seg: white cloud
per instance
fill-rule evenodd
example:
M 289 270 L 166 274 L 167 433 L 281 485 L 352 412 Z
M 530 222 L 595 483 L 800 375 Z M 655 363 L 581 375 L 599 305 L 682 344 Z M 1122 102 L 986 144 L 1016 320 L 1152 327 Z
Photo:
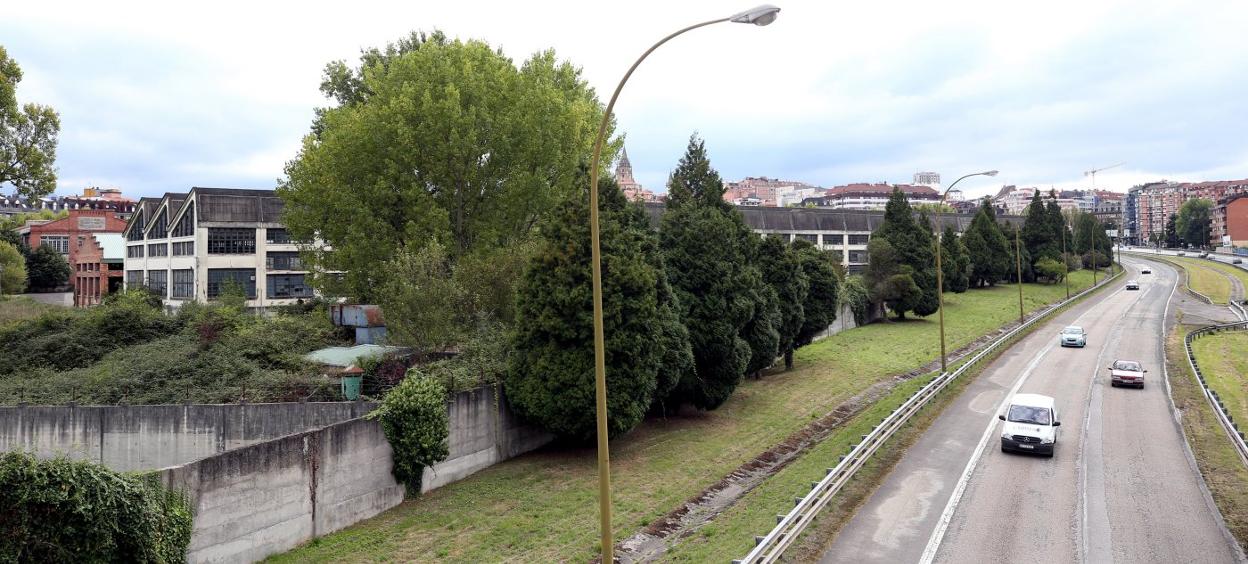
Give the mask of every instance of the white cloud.
M 721 24 L 693 31 L 658 49 L 632 78 L 616 109 L 640 181 L 658 189 L 682 152 L 690 131 L 701 131 L 724 178 L 766 174 L 830 185 L 854 181 L 906 181 L 915 170 L 937 170 L 950 179 L 969 169 L 1000 168 L 1003 177 L 967 188 L 989 192 L 1003 180 L 1024 185 L 1086 185 L 1081 171 L 1123 160 L 1129 165 L 1097 177 L 1097 185 L 1116 189 L 1153 179 L 1248 177 L 1248 143 L 1237 120 L 1248 114 L 1248 97 L 1241 95 L 1248 53 L 1241 31 L 1248 27 L 1248 3 L 1226 0 L 1189 5 L 1160 1 L 1052 2 L 1041 5 L 982 1 L 841 3 L 811 0 L 783 3 L 780 18 L 768 28 Z M 680 26 L 748 7 L 719 1 L 666 2 L 639 0 L 625 4 L 586 1 L 482 2 L 220 2 L 211 4 L 66 2 L 53 7 L 25 2 L 6 7 L 0 41 L 27 71 L 18 97 L 56 106 L 64 121 L 59 161 L 63 188 L 76 189 L 68 179 L 99 178 L 144 195 L 216 181 L 271 186 L 310 124 L 312 108 L 325 103 L 317 90 L 323 65 L 333 59 L 355 60 L 361 47 L 380 46 L 415 29 L 441 28 L 453 37 L 485 39 L 517 61 L 547 47 L 578 64 L 604 100 L 633 60 L 654 41 Z

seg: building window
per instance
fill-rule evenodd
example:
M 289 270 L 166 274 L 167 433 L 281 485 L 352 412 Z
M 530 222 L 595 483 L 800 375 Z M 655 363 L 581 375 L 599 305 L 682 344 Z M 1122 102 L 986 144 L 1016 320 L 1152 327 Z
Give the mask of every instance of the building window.
M 254 299 L 256 295 L 256 271 L 252 269 L 208 269 L 207 294 L 208 299 L 219 297 L 223 289 L 232 282 L 246 291 L 246 297 Z
M 868 253 L 865 251 L 849 251 L 849 262 L 853 264 L 866 264 L 868 261 Z
M 194 256 L 194 241 L 186 241 L 184 242 L 176 242 L 172 243 L 173 251 L 174 256 Z
M 288 231 L 283 228 L 270 228 L 266 230 L 266 243 L 271 244 L 291 244 L 291 240 Z
M 866 245 L 869 241 L 870 235 L 866 234 L 849 234 L 848 237 L 848 243 L 851 245 Z
M 144 278 L 142 270 L 131 270 L 126 272 L 126 289 L 134 289 L 143 286 Z
M 172 271 L 172 298 L 189 298 L 193 297 L 194 283 L 194 271 L 191 269 L 180 269 Z
M 818 234 L 812 234 L 800 233 L 795 235 L 795 240 L 805 240 L 809 242 L 814 244 L 818 244 Z
M 153 257 L 168 256 L 168 246 L 163 243 L 156 244 L 148 244 L 148 256 Z
M 144 249 L 143 245 L 133 245 L 127 247 L 127 258 L 144 258 Z
M 207 254 L 254 254 L 256 247 L 256 230 L 252 228 L 208 228 Z
M 148 274 L 147 288 L 163 298 L 167 296 L 167 271 L 163 270 L 151 270 Z
M 172 237 L 179 237 L 190 236 L 194 234 L 195 210 L 194 202 L 187 203 L 187 209 L 178 221 L 172 233 Z
M 269 275 L 267 278 L 268 297 L 273 299 L 290 298 L 304 298 L 313 296 L 312 289 L 305 284 L 305 275 L 301 274 L 295 275 Z
M 49 246 L 61 254 L 69 254 L 69 236 L 48 236 L 46 235 L 41 237 L 41 246 Z
M 140 212 L 135 214 L 133 221 L 130 226 L 130 230 L 126 238 L 129 241 L 139 241 L 143 240 L 143 226 L 144 220 L 142 212 Z
M 150 228 L 149 232 L 148 239 L 161 239 L 166 237 L 167 233 L 167 208 L 162 210 Z
M 269 270 L 303 270 L 303 266 L 298 252 L 268 252 L 266 258 L 266 268 Z

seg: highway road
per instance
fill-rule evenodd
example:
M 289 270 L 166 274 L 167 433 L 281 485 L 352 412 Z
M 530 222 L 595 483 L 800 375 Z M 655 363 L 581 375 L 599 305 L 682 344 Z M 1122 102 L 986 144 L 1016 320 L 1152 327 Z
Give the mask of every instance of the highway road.
M 1139 275 L 1140 259 L 1123 255 L 1129 271 L 1109 289 L 1055 317 L 996 360 L 944 411 L 833 541 L 822 558 L 822 562 L 1243 562 L 1243 556 L 1227 532 L 1194 464 L 1173 415 L 1162 370 L 1161 337 L 1178 274 L 1168 265 L 1149 262 L 1154 274 Z M 1005 399 L 1018 391 L 1054 396 L 1062 423 L 1055 456 L 1048 458 L 1001 453 L 999 412 Z M 1143 390 L 1109 387 L 1107 366 L 1116 358 L 1140 360 L 1150 372 Z M 1057 346 L 1057 332 L 1065 325 L 1083 325 L 1089 335 L 1087 348 L 1067 349 Z M 1124 291 L 1124 282 L 1131 277 L 1141 282 L 1140 291 Z

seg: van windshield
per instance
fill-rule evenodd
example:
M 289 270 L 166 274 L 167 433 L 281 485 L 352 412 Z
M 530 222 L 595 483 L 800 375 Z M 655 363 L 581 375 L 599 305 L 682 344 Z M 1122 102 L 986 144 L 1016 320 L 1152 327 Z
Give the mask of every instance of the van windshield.
M 1011 422 L 1027 423 L 1031 424 L 1048 425 L 1051 423 L 1050 410 L 1047 408 L 1036 407 L 1021 405 L 1011 405 L 1006 419 Z

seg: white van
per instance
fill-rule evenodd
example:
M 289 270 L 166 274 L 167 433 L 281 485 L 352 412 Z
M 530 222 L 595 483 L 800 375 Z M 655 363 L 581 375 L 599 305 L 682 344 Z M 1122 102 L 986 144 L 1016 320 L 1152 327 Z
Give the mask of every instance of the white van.
M 1010 451 L 1036 453 L 1052 456 L 1059 433 L 1060 422 L 1053 398 L 1041 395 L 1020 393 L 1013 395 L 1004 413 L 999 415 L 999 419 L 1004 420 L 1001 437 L 1002 451 Z

